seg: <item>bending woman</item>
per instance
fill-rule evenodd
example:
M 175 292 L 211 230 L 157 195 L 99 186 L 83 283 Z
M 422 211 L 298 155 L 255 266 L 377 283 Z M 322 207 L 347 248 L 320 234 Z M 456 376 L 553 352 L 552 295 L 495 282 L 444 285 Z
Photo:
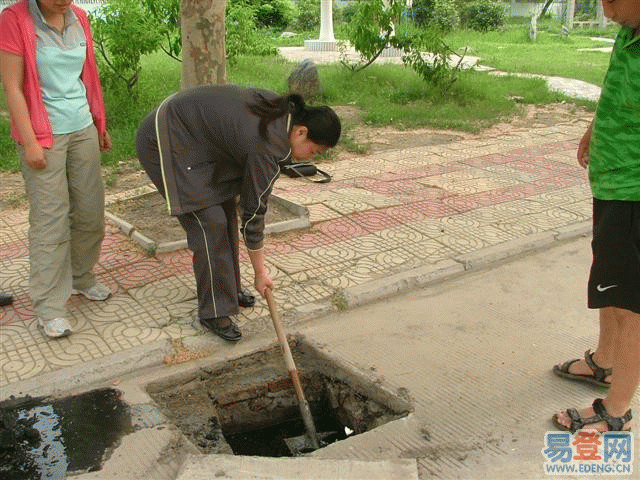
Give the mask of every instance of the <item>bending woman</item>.
M 242 213 L 240 229 L 255 275 L 254 286 L 262 296 L 275 285 L 266 269 L 263 247 L 265 216 L 268 200 L 282 163 L 292 159 L 305 160 L 336 145 L 341 133 L 340 120 L 331 108 L 307 106 L 299 95 L 280 96 L 268 90 L 246 88 L 230 85 L 206 85 L 183 90 L 168 98 L 142 122 L 137 134 L 138 158 L 152 181 L 166 200 L 171 214 L 177 217 L 187 234 L 188 247 L 193 251 L 193 263 L 197 286 L 199 319 L 201 324 L 228 341 L 240 340 L 241 333 L 230 317 L 238 312 L 238 296 L 240 292 L 240 274 L 238 256 L 238 233 L 237 196 Z

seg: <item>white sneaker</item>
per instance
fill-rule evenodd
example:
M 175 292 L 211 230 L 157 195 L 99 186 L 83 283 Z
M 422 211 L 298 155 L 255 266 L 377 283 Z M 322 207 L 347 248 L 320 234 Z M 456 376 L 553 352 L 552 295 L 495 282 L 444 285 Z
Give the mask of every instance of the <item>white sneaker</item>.
M 85 291 L 81 290 L 73 289 L 71 294 L 76 295 L 80 294 L 84 296 L 88 299 L 94 301 L 103 301 L 109 298 L 112 293 L 109 287 L 99 283 L 97 283 Z
M 67 320 L 63 318 L 56 318 L 52 320 L 46 321 L 39 318 L 38 320 L 39 326 L 43 328 L 45 333 L 48 337 L 55 338 L 59 338 L 67 336 L 71 334 L 72 332 L 71 326 Z

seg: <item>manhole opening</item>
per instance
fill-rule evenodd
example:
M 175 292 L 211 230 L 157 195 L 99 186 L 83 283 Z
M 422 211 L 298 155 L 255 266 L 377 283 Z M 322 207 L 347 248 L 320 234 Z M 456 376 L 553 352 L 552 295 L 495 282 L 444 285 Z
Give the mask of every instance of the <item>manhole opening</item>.
M 27 480 L 66 478 L 69 473 L 79 473 L 98 470 L 122 437 L 133 430 L 128 407 L 120 398 L 121 393 L 112 389 L 101 389 L 82 394 L 56 399 L 44 398 L 26 398 L 6 400 L 0 403 L 0 479 Z
M 152 385 L 148 389 L 150 394 L 169 418 L 201 452 L 208 454 L 216 453 L 276 457 L 293 455 L 283 440 L 305 434 L 297 399 L 279 348 L 274 347 L 201 371 L 193 378 Z M 347 366 L 343 366 L 304 342 L 297 340 L 291 345 L 305 395 L 312 412 L 317 432 L 335 432 L 323 442 L 323 446 L 366 432 L 409 414 L 410 406 L 407 400 L 381 387 L 380 383 Z

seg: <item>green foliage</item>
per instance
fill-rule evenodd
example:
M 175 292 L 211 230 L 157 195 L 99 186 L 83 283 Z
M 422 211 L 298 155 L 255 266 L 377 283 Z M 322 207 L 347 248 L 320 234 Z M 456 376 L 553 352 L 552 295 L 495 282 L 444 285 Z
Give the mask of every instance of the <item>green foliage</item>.
M 291 0 L 260 0 L 256 1 L 249 1 L 248 4 L 254 8 L 256 25 L 259 27 L 272 28 L 282 31 L 293 21 L 295 14 L 295 10 Z
M 10 125 L 8 117 L 1 116 L 0 119 L 0 170 L 6 170 L 16 172 L 20 170 L 21 166 L 21 162 L 17 150 L 16 143 L 10 137 Z
M 158 27 L 156 18 L 148 14 L 141 1 L 125 0 L 107 0 L 92 18 L 92 28 L 98 57 L 101 61 L 101 72 L 105 86 L 116 86 L 123 83 L 130 92 L 137 83 L 141 67 L 140 62 L 141 57 L 158 49 L 163 35 L 163 29 Z
M 447 88 L 455 81 L 455 72 L 449 66 L 449 50 L 442 38 L 442 31 L 430 28 L 399 31 L 394 28 L 401 16 L 404 9 L 404 2 L 400 0 L 389 0 L 386 5 L 382 0 L 370 0 L 372 1 L 359 3 L 357 11 L 348 29 L 348 37 L 350 42 L 364 59 L 363 63 L 354 65 L 350 64 L 343 54 L 341 63 L 353 71 L 358 71 L 370 66 L 388 45 L 403 51 L 402 59 L 405 65 L 410 66 L 424 80 L 434 85 Z M 428 59 L 423 55 L 425 51 L 430 52 Z
M 384 4 L 383 0 L 372 0 L 365 2 L 359 2 L 356 12 L 348 29 L 349 40 L 353 47 L 368 60 L 375 59 L 388 44 L 394 29 L 394 24 L 398 22 L 404 7 L 402 2 L 395 0 L 390 1 L 388 7 Z
M 240 55 L 271 55 L 276 53 L 276 48 L 269 42 L 260 37 L 255 23 L 255 18 L 254 11 L 243 2 L 228 2 L 226 7 L 225 32 L 225 46 L 227 59 L 230 64 L 234 63 Z
M 372 65 L 354 80 L 354 74 L 339 64 L 322 65 L 317 66 L 323 85 L 323 94 L 317 104 L 348 105 L 360 110 L 358 120 L 373 125 L 393 125 L 399 128 L 448 128 L 476 132 L 517 114 L 521 107 L 511 98 L 522 97 L 521 103 L 543 104 L 560 101 L 572 101 L 557 93 L 550 93 L 543 79 L 500 77 L 472 71 L 459 71 L 456 82 L 445 91 L 423 80 L 416 72 L 404 65 L 388 64 Z M 113 140 L 113 151 L 102 155 L 103 164 L 117 168 L 129 164 L 137 165 L 135 146 L 135 134 L 140 123 L 164 98 L 180 89 L 180 65 L 161 51 L 142 57 L 142 65 L 135 102 L 124 92 L 106 89 L 105 94 L 108 128 Z M 243 56 L 227 70 L 229 83 L 270 89 L 282 93 L 287 93 L 286 79 L 296 65 L 278 56 Z M 17 171 L 20 167 L 13 141 L 9 139 L 9 115 L 0 115 L 0 169 Z M 354 145 L 345 133 L 345 143 L 341 138 L 341 145 L 352 150 L 366 150 L 366 146 Z M 560 49 L 562 66 L 575 60 L 575 51 L 571 54 Z M 493 31 L 483 35 L 467 31 L 477 39 L 502 33 Z M 0 89 L 0 111 L 6 111 L 6 104 Z M 525 48 L 534 49 L 538 46 L 522 43 Z M 468 38 L 464 38 L 464 44 L 474 44 Z M 521 52 L 526 55 L 530 50 Z
M 435 0 L 431 21 L 430 23 L 440 28 L 445 32 L 450 32 L 458 28 L 460 23 L 460 20 L 456 5 L 454 0 Z
M 481 0 L 464 5 L 461 16 L 463 24 L 469 28 L 478 31 L 485 32 L 491 30 L 495 30 L 504 25 L 506 17 L 506 6 L 502 2 L 491 0 Z
M 443 42 L 441 32 L 436 29 L 426 29 L 407 36 L 399 34 L 391 43 L 404 51 L 402 59 L 404 64 L 411 67 L 424 81 L 436 86 L 446 89 L 456 80 L 456 69 L 451 68 L 449 63 L 450 59 L 450 48 Z M 429 52 L 427 59 L 424 52 Z
M 413 19 L 416 24 L 420 26 L 427 26 L 430 22 L 432 18 L 433 14 L 434 6 L 434 0 L 413 0 L 412 7 L 411 6 Z
M 343 8 L 342 6 L 341 12 L 342 22 L 346 23 L 350 23 L 353 19 L 357 12 L 357 2 L 353 1 L 347 3 Z
M 320 2 L 317 0 L 296 0 L 297 16 L 293 23 L 293 27 L 301 31 L 307 31 L 319 27 L 320 23 Z
M 480 33 L 473 30 L 463 29 L 450 33 L 446 40 L 450 47 L 461 54 L 467 46 L 471 48 L 470 54 L 479 58 L 479 64 L 508 72 L 529 73 L 578 79 L 596 85 L 601 85 L 609 63 L 609 54 L 596 51 L 579 51 L 586 49 L 607 46 L 606 42 L 593 40 L 588 36 L 575 32 L 567 37 L 557 35 L 561 25 L 558 21 L 551 22 L 544 20 L 539 25 L 537 40 L 535 43 L 530 42 L 528 35 L 529 21 L 513 26 L 511 18 L 509 23 L 499 30 Z
M 143 10 L 149 14 L 156 24 L 156 28 L 162 39 L 159 47 L 168 55 L 176 60 L 180 60 L 181 48 L 182 46 L 181 37 L 180 14 L 181 4 L 180 0 L 142 0 L 142 4 Z

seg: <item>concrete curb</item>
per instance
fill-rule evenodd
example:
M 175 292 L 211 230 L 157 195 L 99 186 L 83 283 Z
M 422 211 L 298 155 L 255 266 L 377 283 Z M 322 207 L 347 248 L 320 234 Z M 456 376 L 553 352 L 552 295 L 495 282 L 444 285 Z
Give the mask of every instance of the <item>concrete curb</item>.
M 140 232 L 130 223 L 109 211 L 105 211 L 105 217 L 115 225 L 118 229 L 141 247 L 146 252 L 150 254 L 161 253 L 165 253 L 188 248 L 188 246 L 186 238 L 169 242 L 157 242 L 151 239 Z M 265 227 L 265 235 L 280 233 L 297 230 L 307 229 L 311 226 L 309 210 L 305 207 L 292 202 L 276 195 L 271 195 L 271 200 L 278 203 L 287 210 L 296 216 L 296 218 L 268 224 Z M 149 194 L 147 192 L 139 196 Z
M 92 384 L 102 382 L 146 368 L 161 364 L 165 356 L 170 353 L 171 349 L 167 341 L 159 341 L 150 344 L 116 353 L 78 365 L 68 367 L 52 372 L 47 373 L 19 382 L 8 385 L 2 388 L 2 400 L 12 397 L 22 397 L 26 395 L 34 397 L 55 395 L 65 392 L 84 388 Z

